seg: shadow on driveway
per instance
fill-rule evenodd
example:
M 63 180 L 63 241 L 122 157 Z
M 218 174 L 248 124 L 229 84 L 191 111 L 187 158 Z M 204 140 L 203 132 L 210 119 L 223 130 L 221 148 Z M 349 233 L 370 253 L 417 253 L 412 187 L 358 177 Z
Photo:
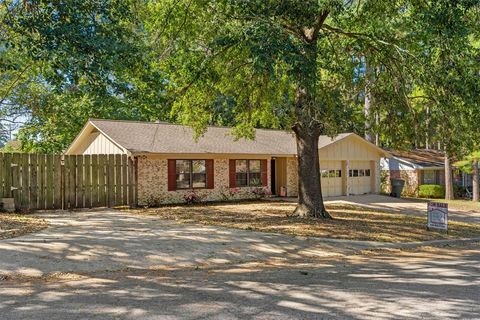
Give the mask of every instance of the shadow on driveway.
M 321 239 L 301 238 L 284 235 L 196 225 L 187 225 L 159 219 L 151 216 L 137 216 L 113 210 L 66 213 L 62 212 L 43 214 L 52 226 L 41 232 L 7 240 L 0 241 L 0 274 L 32 276 L 36 277 L 55 272 L 92 272 L 130 268 L 144 269 L 159 266 L 188 266 L 237 263 L 249 261 L 266 260 L 298 259 L 313 257 L 320 258 L 349 254 L 369 246 L 360 244 L 323 243 Z
M 362 319 L 477 319 L 480 312 L 480 249 L 478 243 L 466 248 L 450 248 L 424 252 L 388 254 L 384 256 L 337 258 L 323 264 L 269 268 L 261 265 L 243 265 L 203 270 L 185 269 L 169 271 L 138 270 L 89 276 L 73 281 L 0 282 L 0 313 L 3 320 L 16 319 L 171 319 Z

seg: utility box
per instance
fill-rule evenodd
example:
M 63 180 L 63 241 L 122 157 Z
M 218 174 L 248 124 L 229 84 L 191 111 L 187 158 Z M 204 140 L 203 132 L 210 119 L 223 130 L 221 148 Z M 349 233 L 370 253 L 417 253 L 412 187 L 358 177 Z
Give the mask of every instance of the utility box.
M 15 212 L 15 205 L 14 198 L 0 198 L 0 211 L 11 212 Z

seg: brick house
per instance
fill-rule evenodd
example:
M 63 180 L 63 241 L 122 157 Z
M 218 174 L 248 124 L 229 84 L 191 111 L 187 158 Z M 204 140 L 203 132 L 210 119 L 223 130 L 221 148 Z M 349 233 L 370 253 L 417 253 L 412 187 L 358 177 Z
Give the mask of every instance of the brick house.
M 392 158 L 385 158 L 381 160 L 382 184 L 383 192 L 389 193 L 391 189 L 390 182 L 392 178 L 402 179 L 406 181 L 403 194 L 410 196 L 414 196 L 418 195 L 418 190 L 420 185 L 428 184 L 445 185 L 445 177 L 444 154 L 442 151 L 421 149 L 416 150 L 402 151 L 389 150 Z M 453 180 L 455 186 L 472 187 L 472 176 L 461 172 L 457 169 L 453 167 Z
M 186 194 L 194 192 L 202 201 L 216 201 L 253 198 L 261 194 L 270 194 L 294 197 L 298 195 L 297 174 L 296 141 L 292 133 L 280 130 L 256 129 L 255 140 L 235 139 L 231 136 L 231 128 L 219 127 L 208 127 L 205 133 L 196 140 L 191 128 L 175 124 L 132 121 L 89 120 L 65 154 L 126 154 L 135 160 L 136 166 L 138 201 L 140 205 L 172 203 L 184 203 Z M 345 133 L 332 138 L 322 135 L 319 140 L 319 152 L 323 195 L 327 197 L 371 193 L 378 193 L 380 189 L 380 158 L 389 156 L 388 152 L 379 148 L 353 133 Z

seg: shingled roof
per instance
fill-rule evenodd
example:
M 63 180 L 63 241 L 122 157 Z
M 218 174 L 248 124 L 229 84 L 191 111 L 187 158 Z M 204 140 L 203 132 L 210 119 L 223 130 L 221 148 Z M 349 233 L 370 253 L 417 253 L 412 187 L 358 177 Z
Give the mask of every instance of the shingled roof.
M 133 154 L 153 153 L 162 154 L 166 153 L 183 154 L 193 153 L 198 154 L 248 154 L 293 155 L 297 154 L 295 137 L 292 133 L 282 130 L 256 129 L 255 139 L 253 140 L 243 138 L 235 140 L 231 133 L 231 128 L 210 126 L 205 133 L 195 141 L 193 129 L 185 126 L 160 122 L 149 122 L 114 120 L 107 120 L 91 119 L 67 151 L 69 152 L 88 126 L 91 125 L 120 147 Z M 324 135 L 319 138 L 319 149 L 350 136 L 355 136 L 361 139 L 353 133 L 342 133 L 333 138 Z
M 416 149 L 417 150 L 401 151 L 389 150 L 390 154 L 394 157 L 411 163 L 420 167 L 435 167 L 444 168 L 444 152 L 436 150 Z

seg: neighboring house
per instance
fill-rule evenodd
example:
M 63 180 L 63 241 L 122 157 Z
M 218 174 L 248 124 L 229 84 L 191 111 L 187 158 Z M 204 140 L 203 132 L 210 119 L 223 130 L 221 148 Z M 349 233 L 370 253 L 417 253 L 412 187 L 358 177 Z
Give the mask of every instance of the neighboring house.
M 230 135 L 231 129 L 223 127 L 209 127 L 204 135 L 195 140 L 193 130 L 184 126 L 165 123 L 101 120 L 90 120 L 68 149 L 65 154 L 126 154 L 136 161 L 138 201 L 140 205 L 183 202 L 186 195 L 194 191 L 202 200 L 211 201 L 246 198 L 270 192 L 275 195 L 298 196 L 297 175 L 296 144 L 295 137 L 289 132 L 278 130 L 257 129 L 255 140 L 242 139 L 236 140 Z M 380 159 L 390 154 L 353 133 L 339 134 L 334 139 L 322 135 L 319 140 L 319 150 L 322 181 L 322 189 L 324 196 L 334 196 L 373 193 L 378 193 L 380 189 Z
M 417 195 L 418 191 L 420 185 L 429 184 L 445 185 L 444 154 L 443 152 L 436 150 L 417 149 L 408 151 L 396 151 L 388 150 L 393 157 L 382 159 L 381 164 L 383 180 L 383 191 L 390 192 L 390 178 L 401 179 L 406 180 L 404 191 L 404 195 Z M 453 181 L 455 185 L 467 187 L 472 185 L 472 176 L 465 174 L 453 167 Z

